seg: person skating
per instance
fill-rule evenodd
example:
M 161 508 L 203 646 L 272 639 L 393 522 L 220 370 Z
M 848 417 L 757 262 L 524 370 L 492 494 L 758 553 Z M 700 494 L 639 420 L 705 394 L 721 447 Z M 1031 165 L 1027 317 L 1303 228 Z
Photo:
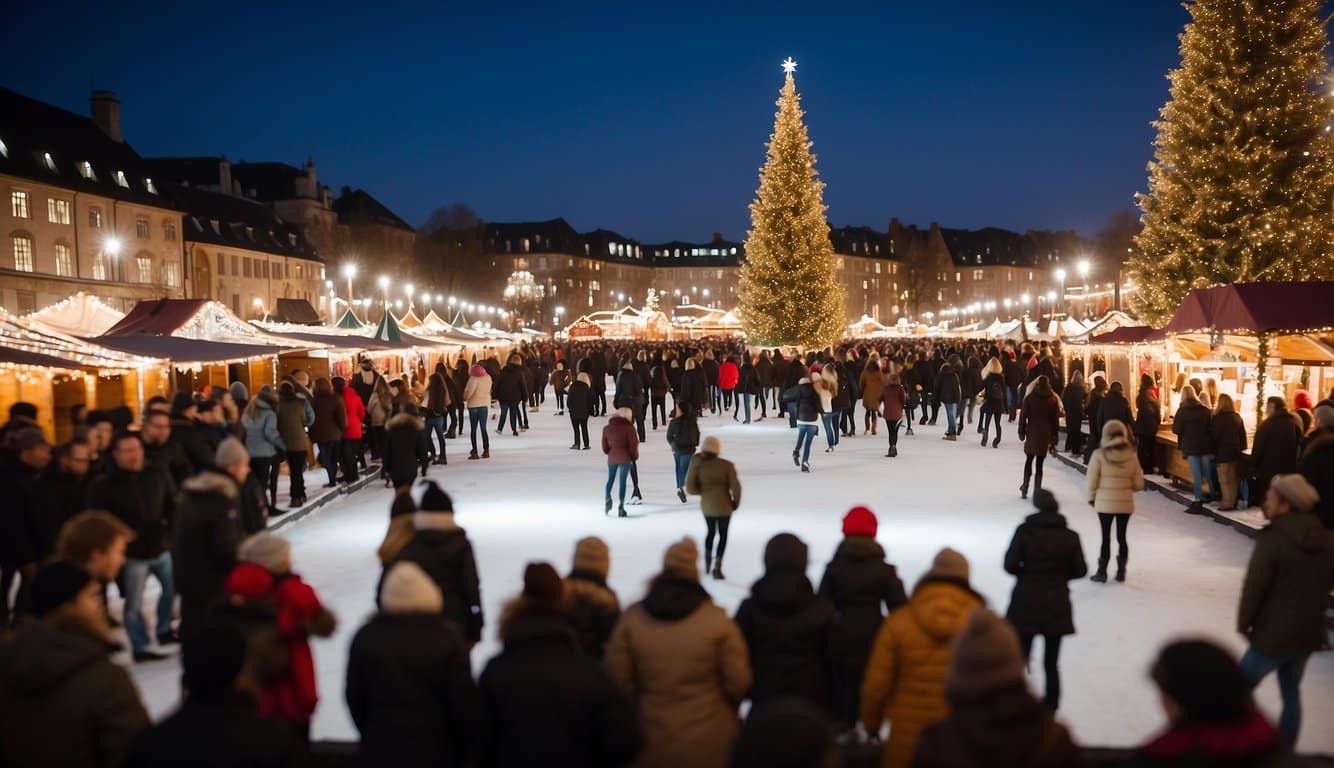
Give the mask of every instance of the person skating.
M 604 495 L 604 514 L 610 514 L 613 505 L 612 490 L 618 478 L 620 483 L 618 517 L 628 517 L 625 507 L 626 487 L 631 467 L 638 458 L 639 439 L 632 421 L 634 413 L 628 408 L 619 408 L 603 428 L 601 439 L 602 450 L 608 461 L 608 472 Z
M 887 429 L 888 446 L 886 457 L 893 458 L 898 456 L 898 450 L 897 446 L 900 426 L 904 420 L 905 411 L 909 396 L 908 392 L 900 382 L 900 376 L 896 373 L 891 373 L 886 377 L 886 381 L 880 392 L 880 401 L 881 413 Z M 911 424 L 911 411 L 909 411 L 908 423 Z M 911 434 L 911 425 L 907 433 Z
M 947 419 L 947 431 L 942 439 L 956 441 L 960 433 L 960 426 L 958 422 L 958 410 L 960 401 L 962 397 L 962 389 L 959 375 L 954 366 L 949 362 L 945 362 L 940 368 L 935 378 L 935 384 L 933 392 L 936 404 L 944 407 Z M 936 421 L 933 416 L 932 422 Z
M 820 409 L 819 413 L 827 445 L 825 453 L 832 453 L 839 442 L 838 426 L 835 419 L 837 415 L 834 399 L 839 394 L 838 377 L 832 363 L 826 363 L 823 367 L 811 366 L 811 385 L 819 400 Z
M 991 426 L 994 422 L 996 435 L 991 442 L 993 448 L 998 448 L 1002 438 L 1001 416 L 1006 412 L 1006 385 L 1001 361 L 996 357 L 991 357 L 987 364 L 981 386 L 982 405 L 980 409 L 979 432 L 982 436 L 981 441 L 982 447 L 987 444 Z
M 565 581 L 566 598 L 564 614 L 574 631 L 574 635 L 580 649 L 589 657 L 601 661 L 605 653 L 606 645 L 621 614 L 621 608 L 617 594 L 606 584 L 610 565 L 610 552 L 606 543 L 598 537 L 585 537 L 576 543 L 571 570 Z
M 497 436 L 503 433 L 508 418 L 513 436 L 518 436 L 522 420 L 521 412 L 527 400 L 527 391 L 520 356 L 514 353 L 508 359 L 495 383 L 494 394 L 500 405 L 500 413 L 496 431 Z
M 1030 485 L 1030 477 L 1034 479 L 1036 488 L 1042 488 L 1043 466 L 1047 454 L 1055 448 L 1059 433 L 1060 405 L 1045 376 L 1039 376 L 1031 386 L 1031 392 L 1024 398 L 1019 417 L 1018 430 L 1020 439 L 1024 441 L 1025 461 L 1023 479 L 1020 489 L 1021 498 L 1027 498 Z
M 876 360 L 871 360 L 860 375 L 859 384 L 864 412 L 864 432 L 873 435 L 878 435 L 878 417 L 881 406 L 881 397 L 885 383 L 885 379 Z
M 429 461 L 424 431 L 424 423 L 415 404 L 407 403 L 401 412 L 390 418 L 386 425 L 383 456 L 383 473 L 387 486 L 391 484 L 399 492 L 410 488 L 419 473 L 425 477 Z
M 1110 555 L 1110 530 L 1115 522 L 1118 542 L 1117 568 L 1115 577 L 1118 582 L 1125 582 L 1128 551 L 1126 535 L 1129 520 L 1134 511 L 1134 493 L 1144 489 L 1144 479 L 1134 447 L 1130 443 L 1128 429 L 1123 421 L 1113 420 L 1104 425 L 1099 447 L 1093 454 L 1086 477 L 1086 488 L 1089 502 L 1098 516 L 1102 534 L 1098 568 L 1091 580 L 1105 583 Z
M 569 416 L 574 434 L 574 443 L 569 447 L 573 450 L 589 450 L 589 443 L 588 422 L 593 408 L 593 398 L 588 374 L 581 371 L 570 386 L 566 400 Z
M 643 395 L 644 383 L 636 372 L 633 361 L 628 357 L 623 360 L 620 372 L 617 377 L 615 394 L 613 400 L 613 408 L 618 410 L 625 409 L 629 410 L 631 420 L 635 427 L 639 441 L 643 442 L 646 438 L 643 415 L 643 411 L 646 405 Z
M 752 420 L 751 415 L 752 401 L 760 391 L 757 374 L 748 354 L 746 354 L 738 370 L 738 380 L 735 388 L 735 402 L 733 406 L 733 416 L 735 422 L 739 414 L 743 409 L 745 414 L 744 424 L 749 424 Z
M 721 448 L 719 439 L 715 436 L 709 436 L 702 441 L 699 453 L 692 458 L 687 473 L 685 487 L 687 493 L 700 496 L 700 503 L 707 527 L 704 552 L 705 572 L 710 573 L 714 579 L 723 580 L 722 563 L 726 547 L 731 516 L 739 506 L 741 498 L 741 488 L 734 465 L 720 456 Z M 713 548 L 716 533 L 717 549 Z
M 1078 534 L 1068 528 L 1054 496 L 1044 488 L 1033 493 L 1033 504 L 1036 509 L 1016 530 L 1004 558 L 1004 570 L 1016 577 L 1006 618 L 1018 633 L 1025 663 L 1030 659 L 1034 638 L 1043 637 L 1046 688 L 1044 702 L 1052 711 L 1058 709 L 1061 692 L 1059 658 L 1062 638 L 1074 634 L 1073 612 L 1067 582 L 1085 577 L 1088 571 Z
M 557 410 L 555 416 L 565 416 L 567 391 L 572 381 L 572 377 L 563 360 L 558 360 L 550 376 L 550 382 L 555 392 Z
M 444 617 L 456 626 L 470 646 L 480 641 L 484 619 L 475 554 L 465 531 L 456 524 L 451 498 L 434 482 L 428 480 L 417 510 L 413 516 L 414 533 L 393 562 L 415 562 L 430 576 L 444 596 Z
M 480 364 L 471 367 L 468 380 L 463 392 L 463 399 L 468 412 L 469 425 L 471 438 L 471 449 L 468 459 L 473 460 L 490 458 L 487 424 L 488 411 L 491 403 L 492 380 L 486 369 Z M 477 439 L 479 429 L 481 433 L 483 450 L 479 457 Z
M 698 422 L 692 409 L 685 404 L 677 404 L 672 421 L 668 425 L 666 437 L 672 451 L 674 464 L 677 495 L 682 503 L 688 502 L 685 488 L 687 472 L 700 440 Z
M 740 376 L 739 367 L 734 358 L 729 354 L 719 366 L 718 387 L 721 393 L 721 407 L 723 411 L 734 410 L 733 398 L 737 391 Z
M 792 453 L 793 463 L 804 472 L 810 472 L 809 462 L 811 446 L 819 431 L 821 412 L 821 397 L 813 387 L 812 377 L 819 375 L 813 371 L 810 375 L 801 377 L 797 385 L 784 391 L 781 398 L 798 430 L 796 444 Z

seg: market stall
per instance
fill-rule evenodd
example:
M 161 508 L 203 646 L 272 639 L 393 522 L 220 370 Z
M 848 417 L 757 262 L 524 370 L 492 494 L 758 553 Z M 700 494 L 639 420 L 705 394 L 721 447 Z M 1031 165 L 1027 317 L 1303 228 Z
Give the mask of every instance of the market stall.
M 68 298 L 25 316 L 21 319 L 26 325 L 75 337 L 86 337 L 100 335 L 123 319 L 126 314 L 109 306 L 94 295 L 82 291 Z

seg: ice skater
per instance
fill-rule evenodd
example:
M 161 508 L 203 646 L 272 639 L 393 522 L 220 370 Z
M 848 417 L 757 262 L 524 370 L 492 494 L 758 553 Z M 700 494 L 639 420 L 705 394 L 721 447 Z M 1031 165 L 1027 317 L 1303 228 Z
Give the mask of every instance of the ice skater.
M 685 487 L 688 494 L 701 496 L 700 502 L 707 529 L 704 545 L 705 571 L 710 572 L 714 579 L 723 580 L 722 561 L 726 547 L 730 518 L 739 505 L 741 497 L 741 488 L 734 464 L 720 456 L 721 448 L 719 439 L 714 435 L 703 439 L 700 450 L 692 459 L 687 474 Z M 718 544 L 714 550 L 715 536 Z

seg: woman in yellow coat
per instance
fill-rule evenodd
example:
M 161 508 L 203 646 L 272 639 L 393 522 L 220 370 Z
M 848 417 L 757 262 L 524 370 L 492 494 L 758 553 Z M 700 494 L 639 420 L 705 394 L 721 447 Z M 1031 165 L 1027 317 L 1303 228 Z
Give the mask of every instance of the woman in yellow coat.
M 918 582 L 908 603 L 892 612 L 883 622 L 875 640 L 865 672 L 861 692 L 861 720 L 868 734 L 878 733 L 886 719 L 891 725 L 890 737 L 883 753 L 882 768 L 905 768 L 912 762 L 921 733 L 928 727 L 944 720 L 949 715 L 945 687 L 954 637 L 966 626 L 969 615 L 983 601 L 969 585 L 969 566 L 963 555 L 947 547 L 937 554 L 928 573 Z

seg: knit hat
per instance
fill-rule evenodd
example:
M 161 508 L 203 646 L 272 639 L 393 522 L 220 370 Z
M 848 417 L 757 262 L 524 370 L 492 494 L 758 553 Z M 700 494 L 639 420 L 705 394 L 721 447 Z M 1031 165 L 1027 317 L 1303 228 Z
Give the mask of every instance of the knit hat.
M 68 563 L 57 561 L 43 567 L 33 579 L 30 602 L 34 615 L 40 618 L 73 600 L 94 578 L 82 568 Z
M 244 383 L 239 381 L 235 381 L 231 383 L 229 390 L 233 400 L 240 402 L 248 399 L 248 389 Z
M 451 499 L 446 492 L 439 487 L 435 481 L 425 481 L 426 488 L 418 505 L 418 510 L 437 512 L 453 512 Z
M 1334 428 L 1334 407 L 1327 405 L 1318 405 L 1314 410 L 1314 415 L 1317 426 L 1325 429 Z
M 250 457 L 244 443 L 234 436 L 227 436 L 219 445 L 215 452 L 215 466 L 225 469 L 241 462 L 249 461 Z
M 405 491 L 397 494 L 391 504 L 390 515 L 391 520 L 404 515 L 411 515 L 417 511 L 416 506 L 410 494 Z
M 979 606 L 973 610 L 963 630 L 955 639 L 946 683 L 948 692 L 959 694 L 980 694 L 1004 685 L 1024 681 L 1025 662 L 1022 655 L 1017 634 L 1012 625 L 989 609 Z
M 698 546 L 692 537 L 687 536 L 667 547 L 663 563 L 664 572 L 683 578 L 697 581 L 699 577 L 698 565 L 699 553 Z
M 1311 409 L 1314 405 L 1314 401 L 1308 390 L 1299 390 L 1294 393 L 1293 405 L 1294 409 Z
M 1294 473 L 1275 476 L 1271 481 L 1270 486 L 1297 511 L 1308 512 L 1318 504 L 1320 500 L 1318 492 L 1302 475 Z
M 721 455 L 721 444 L 718 437 L 711 435 L 702 440 L 700 447 L 700 451 L 717 455 Z
M 813 364 L 808 368 L 808 373 L 813 374 L 819 374 L 823 371 L 819 364 Z
M 1210 642 L 1201 640 L 1185 640 L 1172 643 L 1163 648 L 1152 670 L 1152 676 L 1158 686 L 1180 706 L 1186 719 L 1195 723 L 1222 722 L 1236 719 L 1252 711 L 1253 705 L 1249 688 L 1242 677 L 1237 663 L 1228 652 Z
M 231 623 L 212 621 L 192 631 L 182 648 L 182 684 L 192 697 L 213 698 L 230 690 L 245 663 L 247 652 L 247 641 L 242 631 Z
M 1053 494 L 1048 489 L 1037 489 L 1034 493 L 1032 499 L 1033 506 L 1041 513 L 1055 513 L 1059 511 L 1059 505 Z
M 479 364 L 471 366 L 473 367 L 470 370 L 470 375 L 474 377 L 479 377 L 486 376 L 487 372 L 485 368 Z
M 960 553 L 947 547 L 940 550 L 933 560 L 930 570 L 925 574 L 924 578 L 951 579 L 967 582 L 969 578 L 969 565 L 965 557 Z
M 240 560 L 260 565 L 274 575 L 284 573 L 290 566 L 291 547 L 289 542 L 283 538 L 262 530 L 247 539 L 241 545 L 239 551 Z
M 575 548 L 572 565 L 572 570 L 596 575 L 605 578 L 609 571 L 610 559 L 609 548 L 603 540 L 594 536 L 589 536 L 578 541 Z
M 864 506 L 858 506 L 852 508 L 844 517 L 842 523 L 842 531 L 845 536 L 866 536 L 875 538 L 878 528 L 878 521 L 876 515 L 868 508 Z
M 226 578 L 225 585 L 226 594 L 252 600 L 262 599 L 270 595 L 274 587 L 274 581 L 273 574 L 258 564 L 243 561 L 233 568 Z
M 763 558 L 766 571 L 784 570 L 804 572 L 808 563 L 808 546 L 794 534 L 784 532 L 773 536 L 766 545 Z
M 181 417 L 185 411 L 194 405 L 194 397 L 188 392 L 177 392 L 172 398 L 170 411 L 173 417 Z
M 805 701 L 787 698 L 753 708 L 743 724 L 733 747 L 730 765 L 734 768 L 795 768 L 799 766 L 838 765 L 836 758 L 838 747 L 828 717 L 816 707 Z
M 564 583 L 555 569 L 547 562 L 529 562 L 526 567 L 524 573 L 524 584 L 522 596 L 535 604 L 552 609 L 558 607 L 564 596 Z
M 393 615 L 412 614 L 440 614 L 443 610 L 443 597 L 439 588 L 431 578 L 417 563 L 410 561 L 399 561 L 391 566 L 385 576 L 380 589 L 380 608 L 384 613 Z

